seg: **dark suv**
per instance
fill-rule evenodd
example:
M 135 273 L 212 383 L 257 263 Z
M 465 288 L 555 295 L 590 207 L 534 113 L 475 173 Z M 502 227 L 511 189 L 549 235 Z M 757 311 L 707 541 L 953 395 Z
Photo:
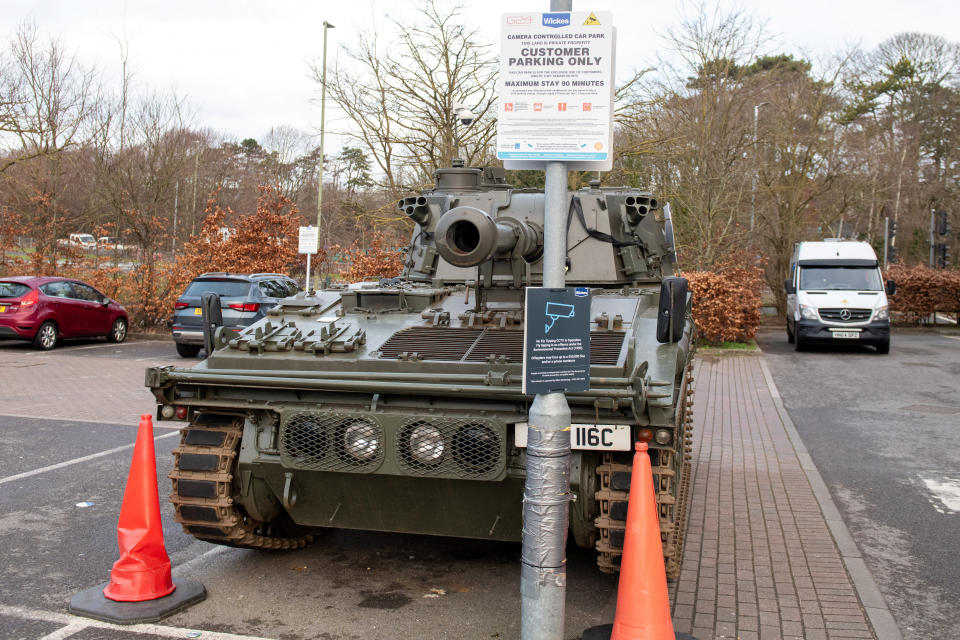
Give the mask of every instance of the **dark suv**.
M 238 274 L 217 272 L 203 274 L 193 279 L 175 303 L 172 333 L 178 353 L 184 357 L 196 357 L 203 347 L 201 299 L 205 293 L 217 293 L 220 298 L 224 326 L 239 333 L 244 328 L 264 317 L 266 310 L 276 305 L 280 299 L 294 295 L 302 290 L 296 281 L 285 275 L 272 273 Z

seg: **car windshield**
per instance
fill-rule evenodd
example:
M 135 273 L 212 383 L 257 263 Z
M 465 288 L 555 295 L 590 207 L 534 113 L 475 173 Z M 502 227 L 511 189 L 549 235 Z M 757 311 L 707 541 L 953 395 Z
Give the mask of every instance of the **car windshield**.
M 208 292 L 217 294 L 223 297 L 243 297 L 248 294 L 251 286 L 249 282 L 233 280 L 195 280 L 189 284 L 183 296 L 195 296 L 199 297 Z
M 0 298 L 16 298 L 25 294 L 30 291 L 30 287 L 21 283 L 11 282 L 0 282 Z
M 842 267 L 818 266 L 816 267 L 802 267 L 800 277 L 800 290 L 841 290 L 878 291 L 882 290 L 882 283 L 877 268 L 857 267 Z
M 78 234 L 76 237 L 78 241 L 84 242 L 91 243 L 95 241 L 93 236 L 88 234 Z

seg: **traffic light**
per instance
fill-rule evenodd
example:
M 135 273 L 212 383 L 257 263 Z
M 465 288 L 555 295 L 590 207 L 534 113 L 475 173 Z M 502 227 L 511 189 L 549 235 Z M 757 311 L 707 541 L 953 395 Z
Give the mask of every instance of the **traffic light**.
M 937 233 L 941 236 L 946 236 L 950 235 L 952 229 L 951 228 L 949 217 L 949 213 L 945 211 L 936 211 L 935 213 L 937 221 Z
M 896 235 L 896 231 L 897 223 L 895 220 L 888 220 L 887 234 L 889 239 L 893 239 Z

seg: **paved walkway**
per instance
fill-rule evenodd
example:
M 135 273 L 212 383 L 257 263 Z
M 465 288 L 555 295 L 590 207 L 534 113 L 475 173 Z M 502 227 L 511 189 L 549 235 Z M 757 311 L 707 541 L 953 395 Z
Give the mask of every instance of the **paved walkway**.
M 736 638 L 741 640 L 899 638 L 899 632 L 817 472 L 787 416 L 761 356 L 713 356 L 701 353 L 697 364 L 692 490 L 683 566 L 679 580 L 671 585 L 676 631 L 690 633 L 699 639 Z

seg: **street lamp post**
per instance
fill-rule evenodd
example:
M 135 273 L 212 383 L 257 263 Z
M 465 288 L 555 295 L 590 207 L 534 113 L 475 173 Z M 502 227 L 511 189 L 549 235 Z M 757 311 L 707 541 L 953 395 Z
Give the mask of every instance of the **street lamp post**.
M 757 163 L 758 120 L 760 108 L 769 105 L 767 101 L 754 105 L 753 140 L 753 156 L 752 160 L 753 168 L 752 174 L 751 199 L 750 231 L 754 231 L 755 221 L 755 199 L 758 176 Z
M 323 44 L 322 68 L 321 81 L 321 112 L 319 153 L 318 184 L 317 225 L 318 239 L 320 235 L 322 211 L 323 172 L 324 154 L 325 112 L 325 97 L 327 62 L 327 33 L 330 28 L 336 28 L 327 21 L 323 21 Z M 316 282 L 320 283 L 320 262 L 318 259 L 317 264 L 318 272 Z

